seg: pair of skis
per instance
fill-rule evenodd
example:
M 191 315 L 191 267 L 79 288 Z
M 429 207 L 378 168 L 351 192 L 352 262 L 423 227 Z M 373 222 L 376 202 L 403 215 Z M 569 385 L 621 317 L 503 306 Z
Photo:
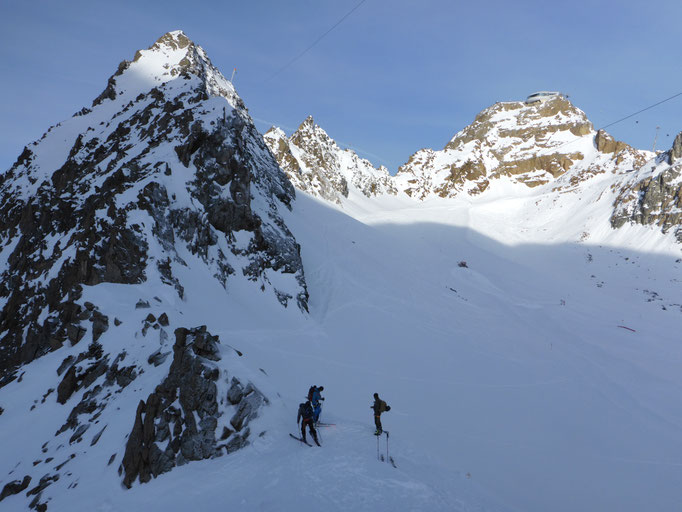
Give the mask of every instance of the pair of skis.
M 297 440 L 302 443 L 308 445 L 306 446 L 312 447 L 313 445 L 304 440 L 300 437 L 298 437 L 290 433 L 289 434 L 293 439 Z M 320 446 L 322 445 L 317 445 Z
M 375 434 L 377 441 L 377 459 L 382 462 L 389 462 L 394 468 L 398 468 L 392 456 L 389 455 L 389 432 L 385 430 L 381 432 L 386 434 L 386 456 L 384 457 L 383 453 L 380 453 L 379 440 L 382 434 Z

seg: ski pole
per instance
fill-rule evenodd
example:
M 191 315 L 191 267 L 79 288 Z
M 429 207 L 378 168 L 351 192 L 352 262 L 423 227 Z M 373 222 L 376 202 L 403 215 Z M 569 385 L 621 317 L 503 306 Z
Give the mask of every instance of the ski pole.
M 386 431 L 386 462 L 388 462 L 388 431 Z
M 376 436 L 377 440 L 377 460 L 380 460 L 379 451 L 379 436 Z

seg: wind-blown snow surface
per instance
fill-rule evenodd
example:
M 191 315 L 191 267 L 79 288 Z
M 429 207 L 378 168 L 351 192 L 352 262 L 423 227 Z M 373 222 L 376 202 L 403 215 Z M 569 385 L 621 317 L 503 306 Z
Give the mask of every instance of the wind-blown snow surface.
M 271 411 L 252 428 L 268 434 L 233 455 L 182 466 L 148 483 L 123 490 L 114 464 L 107 467 L 108 452 L 73 462 L 70 472 L 82 475 L 77 489 L 54 488 L 50 510 L 186 510 L 191 507 L 212 510 L 511 510 L 534 511 L 617 510 L 675 510 L 679 505 L 679 483 L 682 476 L 682 415 L 679 328 L 682 323 L 679 247 L 652 228 L 629 226 L 613 232 L 606 217 L 591 226 L 592 238 L 580 244 L 574 238 L 592 212 L 571 211 L 539 225 L 533 219 L 549 219 L 542 196 L 500 200 L 507 193 L 502 182 L 486 196 L 459 201 L 438 199 L 421 203 L 390 197 L 345 203 L 345 212 L 301 193 L 285 221 L 300 242 L 310 294 L 310 316 L 294 315 L 245 286 L 226 297 L 220 290 L 189 289 L 182 325 L 208 324 L 209 331 L 244 353 L 241 370 L 273 401 Z M 16 423 L 19 409 L 46 390 L 14 382 L 2 390 L 5 448 L 12 462 L 21 449 L 23 436 L 34 435 L 41 425 Z M 298 404 L 312 383 L 326 386 L 322 419 L 337 425 L 321 430 L 323 448 L 309 448 L 290 439 Z M 393 407 L 382 419 L 391 434 L 389 450 L 399 468 L 377 461 L 370 404 L 375 391 Z M 29 371 L 39 373 L 61 362 L 62 353 L 53 353 L 32 364 Z M 120 422 L 132 422 L 135 403 L 121 409 Z M 10 511 L 21 499 L 10 496 L 0 506 Z M 27 373 L 23 381 L 38 383 Z
M 324 330 L 310 358 L 330 395 L 339 387 L 358 389 L 341 395 L 350 401 L 342 415 L 362 421 L 364 412 L 356 402 L 367 392 L 377 391 L 394 407 L 385 417 L 398 462 L 428 457 L 445 467 L 432 466 L 420 473 L 435 483 L 439 476 L 467 473 L 511 510 L 675 510 L 679 505 L 679 483 L 682 472 L 682 401 L 679 397 L 680 329 L 682 322 L 679 247 L 665 241 L 653 230 L 634 226 L 614 233 L 603 214 L 599 223 L 588 219 L 596 212 L 577 209 L 575 198 L 564 196 L 564 204 L 544 206 L 542 196 L 502 200 L 508 190 L 501 184 L 489 197 L 459 202 L 436 200 L 421 205 L 390 199 L 372 211 L 367 204 L 345 205 L 359 223 L 339 213 L 323 216 L 314 202 L 296 208 L 307 223 L 293 230 L 302 246 L 312 300 L 312 315 Z M 593 238 L 583 244 L 572 241 L 587 226 Z

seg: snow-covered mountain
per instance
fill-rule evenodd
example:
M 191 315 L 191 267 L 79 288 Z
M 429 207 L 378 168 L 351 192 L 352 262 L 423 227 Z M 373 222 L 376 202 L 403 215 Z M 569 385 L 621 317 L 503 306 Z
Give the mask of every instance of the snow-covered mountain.
M 347 198 L 349 181 L 366 196 L 389 194 L 402 194 L 422 201 L 432 197 L 453 198 L 463 194 L 471 196 L 485 193 L 493 182 L 501 181 L 515 188 L 514 195 L 528 195 L 523 189 L 540 187 L 540 195 L 549 190 L 554 195 L 597 187 L 609 196 L 613 210 L 607 213 L 615 229 L 627 222 L 659 225 L 664 234 L 672 229 L 682 242 L 681 216 L 682 198 L 678 160 L 682 135 L 678 136 L 672 149 L 658 157 L 650 151 L 638 150 L 614 139 L 603 130 L 595 130 L 585 114 L 564 97 L 559 95 L 533 105 L 520 102 L 500 102 L 482 111 L 471 124 L 456 134 L 442 150 L 423 149 L 412 155 L 393 178 L 381 169 L 381 175 L 367 160 L 361 160 L 350 150 L 343 150 L 309 117 L 290 138 L 280 128 L 272 128 L 265 136 L 268 145 L 296 188 L 339 204 Z
M 78 286 L 107 282 L 128 284 L 155 281 L 173 283 L 180 299 L 184 290 L 176 271 L 198 257 L 226 289 L 233 274 L 244 275 L 273 292 L 285 306 L 291 298 L 303 310 L 306 306 L 305 284 L 297 244 L 282 222 L 278 209 L 289 208 L 295 192 L 268 152 L 231 84 L 213 67 L 201 48 L 190 42 L 180 31 L 164 35 L 150 49 L 138 52 L 132 62 L 124 61 L 90 109 L 84 109 L 71 119 L 51 128 L 41 139 L 27 146 L 15 165 L 2 178 L 2 206 L 4 313 L 0 327 L 8 337 L 2 345 L 4 370 L 83 336 L 76 305 Z
M 336 203 L 340 203 L 352 193 L 359 193 L 368 197 L 384 194 L 395 194 L 397 191 L 388 172 L 385 167 L 374 168 L 368 160 L 359 158 L 355 152 L 349 149 L 341 149 L 313 119 L 310 115 L 288 139 L 281 129 L 273 127 L 264 136 L 266 143 L 284 171 L 296 188 Z
M 399 169 L 397 178 L 406 193 L 419 199 L 434 194 L 444 197 L 452 197 L 460 193 L 478 194 L 484 192 L 493 180 L 508 177 L 512 183 L 519 183 L 531 188 L 551 183 L 555 187 L 570 186 L 597 174 L 641 166 L 651 155 L 614 141 L 604 132 L 596 133 L 585 114 L 560 95 L 541 103 L 527 105 L 521 102 L 508 102 L 498 103 L 482 111 L 471 124 L 455 135 L 442 151 L 422 150 L 411 156 L 408 162 Z
M 290 138 L 276 127 L 261 137 L 234 88 L 211 63 L 202 49 L 176 30 L 122 64 L 94 103 L 25 148 L 15 165 L 0 177 L 0 452 L 0 510 L 243 510 L 474 511 L 675 510 L 679 503 L 682 413 L 679 329 L 682 322 L 680 235 L 682 134 L 667 153 L 639 151 L 594 130 L 586 115 L 561 96 L 535 106 L 506 101 L 487 108 L 440 151 L 420 150 L 393 176 L 339 146 L 309 117 Z M 312 383 L 325 385 L 321 449 L 292 441 L 298 405 Z M 388 434 L 375 439 L 371 403 L 375 391 L 392 406 L 382 419 Z
M 208 458 L 244 446 L 250 434 L 247 425 L 267 399 L 251 383 L 215 364 L 226 356 L 205 326 L 188 325 L 182 318 L 186 303 L 196 301 L 196 294 L 220 297 L 246 286 L 295 311 L 306 311 L 308 299 L 299 246 L 280 215 L 291 207 L 295 192 L 268 150 L 233 87 L 211 63 L 204 52 L 180 31 L 167 33 L 148 49 L 137 52 L 133 61 L 123 61 L 102 94 L 72 118 L 51 128 L 41 139 L 27 146 L 13 167 L 1 176 L 0 192 L 2 285 L 0 292 L 0 368 L 2 385 L 21 382 L 26 364 L 54 350 L 52 375 L 37 409 L 47 408 L 45 401 L 60 403 L 69 415 L 34 412 L 54 432 L 38 434 L 20 455 L 4 451 L 3 462 L 26 474 L 19 488 L 33 482 L 28 500 L 35 509 L 44 499 L 44 489 L 61 478 L 60 486 L 75 486 L 79 477 L 66 478 L 62 468 L 70 459 L 48 472 L 49 461 L 65 456 L 64 445 L 93 445 L 78 455 L 97 450 L 96 444 L 111 435 L 118 450 L 112 457 L 129 487 L 138 477 L 143 482 L 189 460 Z M 155 373 L 132 395 L 123 390 L 135 385 L 144 372 Z M 128 410 L 127 421 L 111 427 L 119 409 Z M 32 456 L 35 465 L 19 469 Z

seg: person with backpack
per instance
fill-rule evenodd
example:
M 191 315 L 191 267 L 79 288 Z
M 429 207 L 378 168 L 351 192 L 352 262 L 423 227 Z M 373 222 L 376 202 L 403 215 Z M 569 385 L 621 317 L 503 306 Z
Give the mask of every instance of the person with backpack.
M 313 424 L 313 408 L 309 399 L 305 402 L 300 404 L 299 406 L 297 418 L 297 424 L 301 422 L 301 434 L 303 442 L 307 443 L 306 436 L 306 425 L 307 425 L 314 440 L 317 445 L 320 446 L 317 436 L 317 433 Z
M 324 386 L 313 386 L 313 391 L 311 401 L 313 408 L 314 413 L 313 418 L 314 423 L 317 424 L 319 420 L 322 405 L 321 402 L 325 399 L 321 397 L 321 393 L 324 389 Z
M 376 430 L 374 435 L 380 436 L 383 432 L 380 416 L 383 412 L 390 411 L 390 406 L 384 401 L 380 399 L 378 393 L 374 393 L 374 404 L 370 407 L 374 410 L 375 422 Z

